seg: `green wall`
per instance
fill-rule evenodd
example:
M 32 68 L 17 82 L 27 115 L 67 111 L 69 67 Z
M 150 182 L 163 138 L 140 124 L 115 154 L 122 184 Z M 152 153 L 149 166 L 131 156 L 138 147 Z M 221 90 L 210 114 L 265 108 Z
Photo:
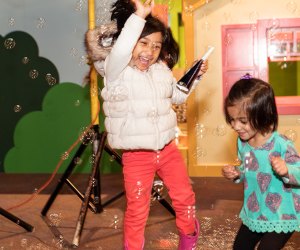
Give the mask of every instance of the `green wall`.
M 269 62 L 269 81 L 273 87 L 275 92 L 276 97 L 277 96 L 292 96 L 299 95 L 299 77 L 298 79 L 299 71 L 299 62 L 295 61 L 295 62 L 288 61 L 290 62 Z

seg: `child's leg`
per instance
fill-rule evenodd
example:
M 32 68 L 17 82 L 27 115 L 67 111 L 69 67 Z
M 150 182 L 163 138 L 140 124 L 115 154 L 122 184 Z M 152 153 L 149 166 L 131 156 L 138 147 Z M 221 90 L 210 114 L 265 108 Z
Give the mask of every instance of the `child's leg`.
M 124 152 L 122 158 L 125 189 L 127 204 L 124 220 L 124 241 L 125 249 L 132 250 L 139 250 L 143 249 L 144 239 L 144 232 L 146 223 L 148 216 L 150 204 L 150 198 L 154 175 L 155 174 L 154 161 L 154 152 Z
M 282 249 L 287 242 L 289 240 L 293 233 L 280 233 L 272 232 L 270 233 L 265 233 L 261 240 L 257 249 L 260 250 L 278 250 Z
M 260 240 L 263 236 L 263 233 L 258 233 L 250 231 L 246 226 L 242 224 L 238 232 L 234 242 L 233 249 L 234 250 L 254 250 L 256 245 Z
M 176 224 L 179 232 L 186 235 L 195 233 L 195 194 L 194 194 L 183 158 L 180 152 L 175 144 L 171 143 L 164 148 L 160 153 L 159 159 L 160 159 L 157 173 L 161 177 L 169 191 L 169 195 L 172 200 L 172 204 L 174 209 L 176 213 Z

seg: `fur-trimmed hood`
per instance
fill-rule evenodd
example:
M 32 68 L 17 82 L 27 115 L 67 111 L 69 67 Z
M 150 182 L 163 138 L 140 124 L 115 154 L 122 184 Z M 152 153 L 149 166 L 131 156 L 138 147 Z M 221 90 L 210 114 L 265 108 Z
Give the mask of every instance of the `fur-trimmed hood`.
M 86 38 L 85 42 L 88 55 L 92 61 L 104 61 L 107 56 L 110 52 L 114 43 L 115 36 L 114 36 L 117 32 L 117 25 L 115 21 L 113 21 L 107 24 L 98 26 L 94 29 L 92 30 L 88 30 L 86 33 Z

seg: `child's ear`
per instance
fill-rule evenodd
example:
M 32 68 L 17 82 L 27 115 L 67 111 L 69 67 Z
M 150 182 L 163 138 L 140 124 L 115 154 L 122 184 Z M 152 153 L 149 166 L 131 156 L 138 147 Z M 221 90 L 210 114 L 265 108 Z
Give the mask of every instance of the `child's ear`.
M 85 39 L 85 43 L 88 56 L 89 56 L 92 61 L 101 61 L 105 60 L 105 59 L 110 52 L 114 43 L 114 35 L 117 31 L 117 25 L 114 21 L 104 25 L 101 25 L 92 30 L 88 30 L 86 33 Z

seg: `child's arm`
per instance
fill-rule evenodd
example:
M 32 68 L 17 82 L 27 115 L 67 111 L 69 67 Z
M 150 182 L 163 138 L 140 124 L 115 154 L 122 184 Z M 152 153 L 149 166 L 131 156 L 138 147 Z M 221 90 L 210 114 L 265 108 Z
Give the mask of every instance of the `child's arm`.
M 232 181 L 241 182 L 236 180 L 240 180 L 241 174 L 241 173 L 237 168 L 237 167 L 231 165 L 227 165 L 222 168 L 222 175 L 227 179 Z
M 273 169 L 279 176 L 288 178 L 288 169 L 286 164 L 284 160 L 279 156 L 273 156 L 270 158 L 271 164 L 271 165 Z
M 296 150 L 291 142 L 287 145 L 286 153 L 285 151 L 284 159 L 279 156 L 272 156 L 270 159 L 271 164 L 273 169 L 275 173 L 282 177 L 283 181 L 288 184 L 300 186 L 300 157 Z
M 143 3 L 139 0 L 131 0 L 135 5 L 136 9 L 135 14 L 143 18 L 144 19 L 150 14 L 154 6 L 154 0 L 147 0 Z
M 185 92 L 177 88 L 177 81 L 174 77 L 173 85 L 173 89 L 172 102 L 174 104 L 180 104 L 184 103 L 200 81 L 200 80 L 204 73 L 206 73 L 206 72 L 208 68 L 208 64 L 207 59 L 201 66 L 197 75 L 199 76 L 195 79 L 193 86 L 189 92 Z
M 208 69 L 208 60 L 205 60 L 201 66 L 201 67 L 198 73 L 197 78 L 199 79 L 205 74 Z
M 135 13 L 128 18 L 110 53 L 107 57 L 105 63 L 105 75 L 108 81 L 114 81 L 124 69 L 128 64 L 131 60 L 132 52 L 141 34 L 145 24 L 145 18 L 150 14 L 154 4 L 154 0 L 147 0 L 144 4 L 139 0 L 131 0 L 135 5 L 136 9 Z
M 242 161 L 245 160 L 245 154 L 243 154 L 240 150 L 241 146 L 241 142 L 238 138 L 238 158 L 239 165 L 234 165 L 236 166 L 230 165 L 224 166 L 222 169 L 223 176 L 228 179 L 234 181 L 235 183 L 239 183 L 243 181 L 245 177 L 245 163 Z M 247 155 L 249 154 L 247 153 L 246 153 Z

